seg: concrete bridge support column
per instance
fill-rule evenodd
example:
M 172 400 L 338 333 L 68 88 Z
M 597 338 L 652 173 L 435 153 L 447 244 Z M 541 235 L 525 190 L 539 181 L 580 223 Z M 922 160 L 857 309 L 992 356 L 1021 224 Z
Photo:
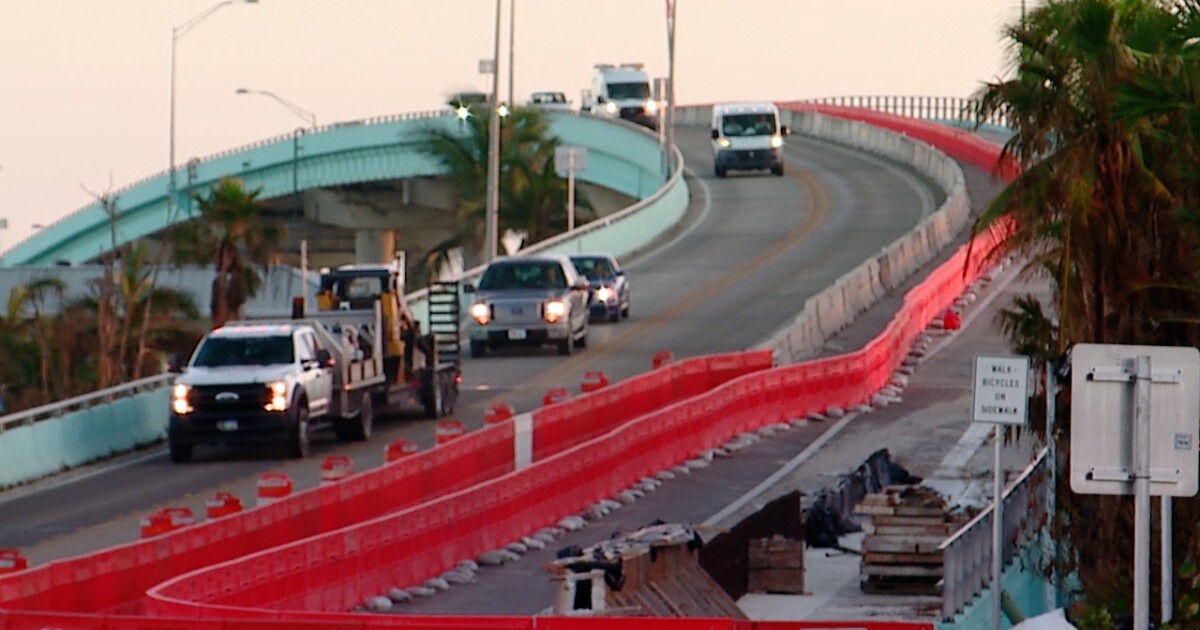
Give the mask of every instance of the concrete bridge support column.
M 387 263 L 394 259 L 396 248 L 396 234 L 395 230 L 377 229 L 360 229 L 355 232 L 355 264 L 374 264 Z

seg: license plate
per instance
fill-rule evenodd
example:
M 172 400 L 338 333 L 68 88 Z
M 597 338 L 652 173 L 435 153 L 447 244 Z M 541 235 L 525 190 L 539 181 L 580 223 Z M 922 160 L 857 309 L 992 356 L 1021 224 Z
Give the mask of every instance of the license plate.
M 217 426 L 218 430 L 223 431 L 236 431 L 238 428 L 238 420 L 231 419 L 227 420 L 218 421 Z
M 510 329 L 508 332 L 509 340 L 522 340 L 526 339 L 527 335 L 526 330 L 522 329 Z

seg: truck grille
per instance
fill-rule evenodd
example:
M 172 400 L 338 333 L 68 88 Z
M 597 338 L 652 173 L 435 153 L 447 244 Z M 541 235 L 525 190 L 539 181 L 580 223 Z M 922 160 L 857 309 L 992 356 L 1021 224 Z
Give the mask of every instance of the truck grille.
M 500 300 L 492 303 L 494 320 L 497 324 L 506 325 L 544 325 L 545 323 L 542 317 L 542 300 L 532 299 L 525 299 L 521 300 Z
M 246 384 L 240 385 L 199 386 L 193 388 L 190 396 L 193 407 L 204 413 L 226 413 L 261 412 L 268 400 L 268 388 L 262 384 Z

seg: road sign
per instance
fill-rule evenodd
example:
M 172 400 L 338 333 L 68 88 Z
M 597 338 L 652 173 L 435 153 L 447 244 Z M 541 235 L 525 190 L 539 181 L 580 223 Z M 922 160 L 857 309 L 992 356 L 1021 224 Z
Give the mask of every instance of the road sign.
M 1076 344 L 1071 352 L 1072 403 L 1071 420 L 1071 489 L 1079 494 L 1133 495 L 1134 451 L 1134 362 L 1138 356 L 1150 356 L 1149 454 L 1150 470 L 1150 494 L 1157 496 L 1194 496 L 1200 486 L 1200 427 L 1197 422 L 1200 412 L 1200 351 L 1193 347 L 1174 347 L 1097 344 Z
M 991 423 L 1022 426 L 1027 424 L 1029 388 L 1029 356 L 997 356 L 977 355 L 975 359 L 973 397 L 973 421 Z
M 569 172 L 578 173 L 588 170 L 588 151 L 587 147 L 577 146 L 560 146 L 555 148 L 555 164 L 556 172 L 559 176 L 564 177 L 568 176 Z

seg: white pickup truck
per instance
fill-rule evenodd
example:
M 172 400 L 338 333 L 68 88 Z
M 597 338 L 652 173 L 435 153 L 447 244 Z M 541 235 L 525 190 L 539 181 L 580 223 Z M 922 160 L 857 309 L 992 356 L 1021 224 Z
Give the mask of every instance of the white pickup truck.
M 331 425 L 340 441 L 365 440 L 371 436 L 374 415 L 372 394 L 386 387 L 381 342 L 377 333 L 381 316 L 378 304 L 371 310 L 325 312 L 298 319 L 233 321 L 211 332 L 200 342 L 186 366 L 174 359 L 170 369 L 178 374 L 171 391 L 168 442 L 171 461 L 179 463 L 190 461 L 195 444 L 284 444 L 289 457 L 300 458 L 308 456 L 310 432 Z

